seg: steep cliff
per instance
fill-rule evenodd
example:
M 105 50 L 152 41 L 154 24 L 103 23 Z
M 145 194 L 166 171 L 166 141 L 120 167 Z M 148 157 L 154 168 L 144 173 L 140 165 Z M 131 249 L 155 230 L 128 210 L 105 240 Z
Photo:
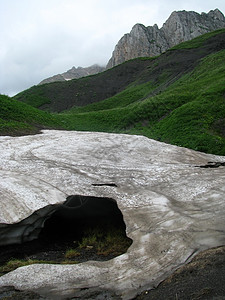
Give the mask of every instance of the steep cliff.
M 162 28 L 159 29 L 157 25 L 145 27 L 143 24 L 135 24 L 130 33 L 126 34 L 120 39 L 113 52 L 112 56 L 107 65 L 107 68 L 110 68 L 132 58 L 158 55 L 164 52 L 168 49 L 184 41 L 187 41 L 200 35 L 217 29 L 225 27 L 225 16 L 217 9 L 211 11 L 208 13 L 203 13 L 199 14 L 192 11 L 176 11 L 171 14 L 167 21 L 163 24 Z
M 50 82 L 61 81 L 66 81 L 83 77 L 96 74 L 105 70 L 105 67 L 100 66 L 96 64 L 86 68 L 78 67 L 79 68 L 73 67 L 69 70 L 61 74 L 55 75 L 46 79 L 45 79 L 38 84 L 52 83 Z

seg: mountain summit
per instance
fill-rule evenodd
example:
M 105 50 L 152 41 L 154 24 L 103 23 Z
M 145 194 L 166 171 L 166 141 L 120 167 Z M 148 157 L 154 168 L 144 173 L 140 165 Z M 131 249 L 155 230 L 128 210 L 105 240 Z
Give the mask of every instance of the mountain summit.
M 77 68 L 73 66 L 71 69 L 61 74 L 55 75 L 46 79 L 42 80 L 39 84 L 44 84 L 53 82 L 58 81 L 67 81 L 72 79 L 76 79 L 87 76 L 96 74 L 105 70 L 105 67 L 100 66 L 96 64 L 93 65 L 85 68 L 81 67 L 77 67 Z
M 130 33 L 126 34 L 120 39 L 113 52 L 112 56 L 107 65 L 107 69 L 133 58 L 142 57 L 150 57 L 158 55 L 164 52 L 168 49 L 182 42 L 190 40 L 205 33 L 225 27 L 225 18 L 221 11 L 217 9 L 211 11 L 208 13 L 202 13 L 200 14 L 193 11 L 174 11 L 160 29 L 159 29 L 157 25 L 145 27 L 143 24 L 135 24 Z

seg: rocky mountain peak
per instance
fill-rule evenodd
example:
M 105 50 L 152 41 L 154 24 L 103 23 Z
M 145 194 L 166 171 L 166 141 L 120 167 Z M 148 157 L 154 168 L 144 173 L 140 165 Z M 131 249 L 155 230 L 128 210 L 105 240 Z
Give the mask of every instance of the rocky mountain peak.
M 224 16 L 220 10 L 218 9 L 214 9 L 216 10 L 209 10 L 211 11 L 207 14 L 210 16 L 215 19 L 220 19 L 218 20 L 222 21 L 224 20 Z
M 92 66 L 84 68 L 79 66 L 77 68 L 73 66 L 72 68 L 65 72 L 61 74 L 55 75 L 46 79 L 42 80 L 39 84 L 44 84 L 53 82 L 58 81 L 66 81 L 83 77 L 96 74 L 105 70 L 105 67 L 101 66 L 100 66 L 97 64 L 92 65 Z
M 146 30 L 146 27 L 142 24 L 138 23 L 134 25 L 131 32 L 135 35 L 136 34 L 137 36 L 138 33 Z
M 200 14 L 193 11 L 174 11 L 160 29 L 159 29 L 157 25 L 145 27 L 143 24 L 138 24 L 134 25 L 130 33 L 125 34 L 119 41 L 114 50 L 112 56 L 107 65 L 107 68 L 110 68 L 132 58 L 148 56 L 155 56 L 164 52 L 168 49 L 184 41 L 186 41 L 208 32 L 221 28 L 225 28 L 225 17 L 219 9 L 216 9 L 209 12 Z

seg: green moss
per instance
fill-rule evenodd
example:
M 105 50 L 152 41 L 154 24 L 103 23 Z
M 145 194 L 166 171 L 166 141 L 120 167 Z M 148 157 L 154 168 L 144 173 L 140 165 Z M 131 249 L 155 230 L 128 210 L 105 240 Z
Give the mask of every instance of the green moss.
M 33 264 L 38 264 L 42 263 L 49 264 L 54 263 L 53 261 L 49 261 L 33 260 L 29 259 L 25 260 L 16 259 L 12 259 L 2 266 L 0 266 L 0 276 L 5 274 L 6 273 L 10 272 L 20 267 L 21 267 Z

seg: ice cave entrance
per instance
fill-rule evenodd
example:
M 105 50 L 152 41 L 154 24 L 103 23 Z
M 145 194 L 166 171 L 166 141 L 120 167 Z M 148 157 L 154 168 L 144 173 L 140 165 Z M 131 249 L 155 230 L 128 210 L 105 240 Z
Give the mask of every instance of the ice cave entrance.
M 99 259 L 99 256 L 105 256 L 109 259 L 126 252 L 132 242 L 132 240 L 126 236 L 126 226 L 123 219 L 123 216 L 114 199 L 110 198 L 76 195 L 72 195 L 67 198 L 66 202 L 59 206 L 57 210 L 45 221 L 44 226 L 39 236 L 39 240 L 46 241 L 50 244 L 65 245 L 66 248 L 76 248 L 79 253 L 87 250 L 92 250 L 94 256 L 90 259 Z
M 33 263 L 61 263 L 65 264 L 78 263 L 90 260 L 108 260 L 125 253 L 132 243 L 131 239 L 126 236 L 126 226 L 124 222 L 122 213 L 119 209 L 115 200 L 111 198 L 96 197 L 77 195 L 72 195 L 67 198 L 65 203 L 56 206 L 54 211 L 47 216 L 44 216 L 45 221 L 37 239 L 32 240 L 18 244 L 6 245 L 0 247 L 0 267 L 6 265 L 13 259 L 17 259 L 22 260 L 21 265 Z M 26 228 L 25 232 L 31 228 L 35 231 L 35 226 L 31 226 Z M 10 270 L 8 268 L 4 274 L 14 269 L 14 265 Z
M 100 229 L 104 232 L 110 229 L 118 229 L 124 232 L 124 235 L 126 235 L 126 228 L 121 211 L 119 209 L 115 200 L 111 198 L 98 197 L 77 195 L 73 195 L 66 198 L 68 199 L 46 220 L 43 228 L 40 234 L 40 237 L 44 237 L 50 240 L 63 240 L 80 239 L 83 235 L 85 231 L 96 228 Z
M 45 217 L 44 225 L 39 234 L 39 238 L 19 244 L 8 245 L 0 247 L 0 267 L 12 259 L 21 259 L 27 261 L 27 265 L 32 261 L 44 263 L 46 262 L 55 263 L 77 263 L 89 260 L 107 260 L 119 255 L 125 253 L 133 241 L 126 236 L 126 228 L 121 211 L 119 209 L 115 200 L 111 198 L 96 197 L 77 195 L 73 195 L 68 197 L 64 203 L 55 207 L 54 212 Z

